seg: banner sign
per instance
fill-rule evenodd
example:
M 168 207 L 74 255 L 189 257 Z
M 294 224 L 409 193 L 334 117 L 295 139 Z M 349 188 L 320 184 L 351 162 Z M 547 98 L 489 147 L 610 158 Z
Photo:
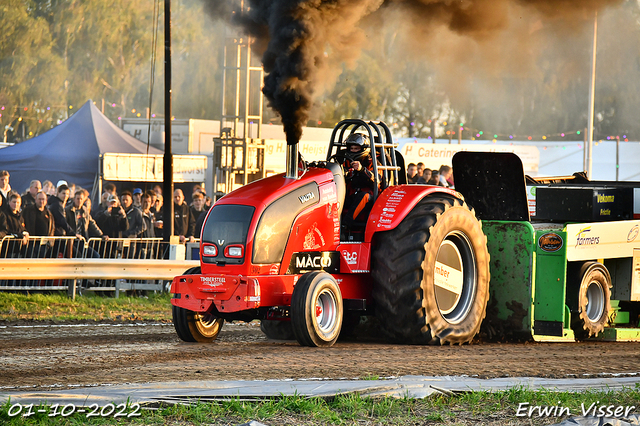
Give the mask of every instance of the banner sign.
M 113 181 L 163 182 L 163 155 L 126 154 L 118 153 L 106 153 L 102 155 L 102 176 L 104 180 Z M 199 155 L 173 155 L 173 181 L 177 183 L 188 182 L 204 182 L 207 168 L 207 157 Z
M 452 165 L 452 158 L 455 153 L 461 151 L 492 152 L 511 152 L 516 154 L 521 160 L 526 174 L 537 172 L 540 159 L 540 154 L 538 148 L 534 146 L 524 145 L 465 144 L 449 144 L 417 143 L 407 142 L 399 148 L 404 157 L 406 164 L 422 162 L 428 168 L 438 170 L 441 165 Z

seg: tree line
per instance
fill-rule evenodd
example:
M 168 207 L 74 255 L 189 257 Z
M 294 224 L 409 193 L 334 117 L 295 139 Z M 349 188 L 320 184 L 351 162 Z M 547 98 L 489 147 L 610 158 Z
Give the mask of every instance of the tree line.
M 121 117 L 145 116 L 147 107 L 153 113 L 162 113 L 164 96 L 163 71 L 163 2 L 154 0 L 5 0 L 0 7 L 0 106 L 4 106 L 1 119 L 3 127 L 9 126 L 17 128 L 21 122 L 26 124 L 32 136 L 42 133 L 66 118 L 90 98 L 101 108 L 104 101 L 106 115 L 115 122 Z M 222 25 L 215 25 L 202 12 L 202 4 L 196 0 L 173 1 L 172 13 L 173 91 L 174 115 L 179 117 L 212 118 L 219 114 L 219 47 L 223 33 Z
M 429 137 L 435 129 L 438 138 L 447 137 L 445 132 L 459 132 L 462 123 L 464 138 L 516 138 L 582 139 L 587 120 L 593 21 L 587 16 L 574 28 L 566 28 L 566 23 L 541 25 L 533 18 L 486 40 L 456 39 L 436 28 L 428 28 L 433 34 L 415 51 L 402 42 L 401 23 L 371 32 L 370 43 L 350 65 L 344 65 L 338 81 L 319 95 L 308 125 L 331 127 L 342 118 L 361 117 L 387 121 L 398 136 Z M 69 116 L 88 99 L 93 99 L 111 120 L 149 114 L 162 115 L 164 102 L 163 67 L 163 3 L 157 0 L 4 0 L 0 6 L 0 108 L 2 128 L 9 140 L 19 140 L 41 134 Z M 627 0 L 617 7 L 604 10 L 598 21 L 598 62 L 596 86 L 596 139 L 614 135 L 640 141 L 640 125 L 635 115 L 640 108 L 640 30 L 638 1 Z M 205 14 L 201 0 L 181 0 L 172 2 L 173 115 L 178 118 L 219 119 L 221 114 L 222 54 L 226 27 Z M 265 109 L 265 121 L 278 121 L 274 113 Z

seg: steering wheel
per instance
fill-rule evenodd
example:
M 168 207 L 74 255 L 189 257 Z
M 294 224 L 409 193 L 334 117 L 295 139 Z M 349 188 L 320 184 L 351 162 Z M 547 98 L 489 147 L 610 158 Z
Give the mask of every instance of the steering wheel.
M 345 161 L 347 160 L 350 162 L 356 161 L 360 153 L 352 153 L 348 151 L 341 150 L 337 152 L 329 158 L 330 163 L 332 161 L 340 165 L 347 182 L 354 178 L 353 173 L 348 173 L 351 171 L 345 168 Z
M 355 161 L 355 156 L 348 151 L 347 151 L 342 150 L 337 152 L 329 158 L 329 161 L 335 160 L 334 162 L 339 163 L 337 164 L 343 165 L 346 160 L 353 161 Z M 359 153 L 354 153 L 357 154 Z

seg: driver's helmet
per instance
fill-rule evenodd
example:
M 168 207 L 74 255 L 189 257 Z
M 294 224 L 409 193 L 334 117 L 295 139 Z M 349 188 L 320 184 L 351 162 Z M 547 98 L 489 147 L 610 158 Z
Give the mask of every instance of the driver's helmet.
M 354 133 L 349 135 L 345 142 L 347 148 L 347 152 L 352 156 L 353 156 L 355 161 L 360 161 L 360 159 L 370 156 L 370 148 L 369 139 L 368 135 L 360 133 Z M 358 152 L 352 152 L 351 149 L 352 146 L 357 146 L 360 148 Z

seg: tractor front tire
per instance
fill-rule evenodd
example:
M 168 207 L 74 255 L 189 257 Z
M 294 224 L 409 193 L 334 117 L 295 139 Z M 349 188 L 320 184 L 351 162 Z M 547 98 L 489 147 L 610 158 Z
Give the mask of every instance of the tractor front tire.
M 340 334 L 343 318 L 343 302 L 340 289 L 334 278 L 326 272 L 312 272 L 302 275 L 296 284 L 293 291 L 290 309 L 292 327 L 296 339 L 301 346 L 324 347 L 330 347 L 335 343 Z
M 224 323 L 223 319 L 216 316 L 212 313 L 203 313 L 195 312 L 176 306 L 172 306 L 172 314 L 174 327 L 180 339 L 187 342 L 210 343 L 217 339 L 219 333 Z M 185 271 L 184 275 L 199 274 L 201 270 L 198 266 Z
M 580 269 L 580 275 L 581 279 L 578 294 L 578 313 L 572 322 L 572 327 L 577 340 L 581 340 L 598 334 L 603 331 L 609 320 L 609 312 L 611 309 L 610 301 L 612 284 L 610 275 L 606 267 L 600 263 L 594 262 L 585 262 Z
M 389 339 L 394 342 L 411 344 L 446 343 L 469 343 L 477 333 L 486 314 L 486 307 L 489 296 L 489 254 L 481 224 L 465 203 L 453 196 L 445 194 L 438 194 L 421 200 L 395 229 L 376 235 L 372 258 L 373 295 L 376 315 Z

